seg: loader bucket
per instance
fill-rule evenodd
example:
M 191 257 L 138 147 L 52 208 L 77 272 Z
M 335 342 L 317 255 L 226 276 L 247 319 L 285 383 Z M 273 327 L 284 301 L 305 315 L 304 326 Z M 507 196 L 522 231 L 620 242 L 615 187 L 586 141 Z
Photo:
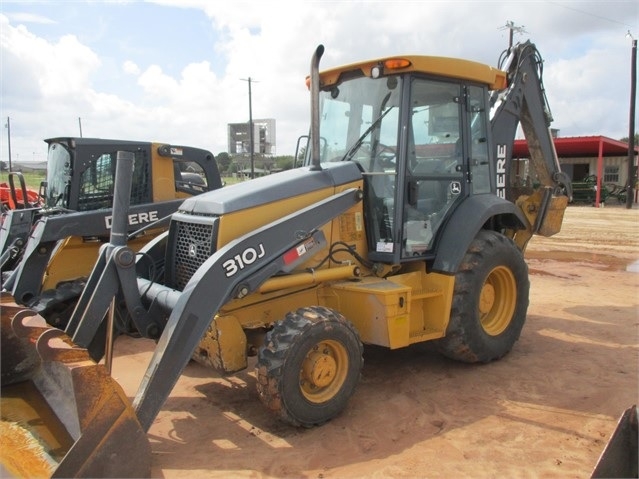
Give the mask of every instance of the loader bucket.
M 69 337 L 62 331 L 49 326 L 42 316 L 15 303 L 10 295 L 2 292 L 1 305 L 1 370 L 0 475 L 19 477 L 149 477 L 151 470 L 151 451 L 148 439 L 120 385 L 107 374 L 106 368 L 90 359 L 87 351 L 74 345 Z
M 638 452 L 638 442 L 639 432 L 638 428 L 637 407 L 638 406 L 634 405 L 624 411 L 609 441 L 599 459 L 592 474 L 591 478 L 635 478 L 639 477 Z

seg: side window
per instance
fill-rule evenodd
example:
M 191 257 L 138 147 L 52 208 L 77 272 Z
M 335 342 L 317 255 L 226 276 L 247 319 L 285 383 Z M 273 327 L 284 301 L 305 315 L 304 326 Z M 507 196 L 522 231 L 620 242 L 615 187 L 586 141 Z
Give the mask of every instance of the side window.
M 448 211 L 463 192 L 463 157 L 461 127 L 461 85 L 422 79 L 414 79 L 412 83 L 408 160 L 404 209 L 403 248 L 402 257 L 419 256 L 432 248 L 434 238 Z
M 100 155 L 90 161 L 88 166 L 81 175 L 78 202 L 78 211 L 88 211 L 105 208 L 111 208 L 113 204 L 113 199 L 117 152 L 109 152 Z M 135 155 L 130 200 L 130 204 L 135 205 L 150 202 L 150 190 L 148 164 L 145 152 L 136 150 Z
M 104 208 L 108 208 L 112 206 L 115 167 L 114 162 L 114 156 L 110 153 L 105 153 L 91 161 L 89 165 L 84 171 L 81 176 L 78 203 L 78 211 L 89 211 Z
M 487 117 L 485 105 L 485 89 L 477 86 L 469 86 L 470 110 L 470 122 L 471 138 L 470 163 L 473 193 L 491 193 L 487 135 Z

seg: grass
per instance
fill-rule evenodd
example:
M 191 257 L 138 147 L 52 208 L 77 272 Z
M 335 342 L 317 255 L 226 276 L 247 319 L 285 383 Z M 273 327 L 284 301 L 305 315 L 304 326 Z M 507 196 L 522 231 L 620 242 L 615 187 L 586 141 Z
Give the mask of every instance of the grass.
M 26 187 L 33 190 L 38 190 L 41 182 L 46 180 L 46 171 L 34 171 L 32 172 L 25 172 L 21 173 L 25 181 Z M 9 174 L 5 170 L 0 176 L 0 182 L 9 184 Z M 20 187 L 20 181 L 17 174 L 15 174 L 13 179 L 15 187 L 19 189 Z
M 46 180 L 46 171 L 35 171 L 23 172 L 21 173 L 25 181 L 26 187 L 35 191 L 39 190 L 41 182 Z M 235 178 L 231 176 L 226 176 L 222 178 L 226 185 L 234 184 L 239 182 L 246 181 L 239 178 Z M 9 175 L 7 171 L 3 171 L 0 175 L 0 183 L 8 183 L 8 179 Z M 16 188 L 20 188 L 19 178 L 15 175 L 14 182 Z

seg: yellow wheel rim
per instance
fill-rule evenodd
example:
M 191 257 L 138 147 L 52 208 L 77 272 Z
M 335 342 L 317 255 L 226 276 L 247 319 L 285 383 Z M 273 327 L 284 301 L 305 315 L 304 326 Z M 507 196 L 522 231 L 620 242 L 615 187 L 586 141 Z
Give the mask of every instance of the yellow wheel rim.
M 348 355 L 344 346 L 339 342 L 332 340 L 327 340 L 319 343 L 310 350 L 304 359 L 300 372 L 300 388 L 305 398 L 314 403 L 323 403 L 334 397 L 342 387 L 346 379 L 348 370 Z
M 502 266 L 498 266 L 491 271 L 481 289 L 479 300 L 479 309 L 481 325 L 486 333 L 492 336 L 498 335 L 504 331 L 510 323 L 515 312 L 517 296 L 517 287 L 515 277 L 509 268 Z

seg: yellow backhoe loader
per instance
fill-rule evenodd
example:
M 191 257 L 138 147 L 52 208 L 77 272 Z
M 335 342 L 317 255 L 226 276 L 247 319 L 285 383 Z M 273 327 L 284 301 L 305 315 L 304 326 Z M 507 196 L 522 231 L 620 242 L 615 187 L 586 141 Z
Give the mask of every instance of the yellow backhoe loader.
M 70 434 L 71 448 L 56 448 L 59 465 L 52 468 L 52 475 L 142 475 L 149 472 L 148 445 L 140 437 L 147 432 L 191 357 L 227 374 L 246 368 L 249 355 L 257 355 L 257 385 L 259 396 L 268 409 L 290 424 L 306 427 L 318 426 L 339 414 L 355 390 L 363 363 L 363 343 L 395 349 L 431 340 L 444 355 L 466 362 L 486 363 L 503 357 L 515 345 L 524 324 L 529 300 L 529 277 L 523 253 L 533 234 L 549 236 L 559 232 L 570 193 L 570 182 L 560 170 L 549 127 L 551 118 L 542 83 L 542 60 L 534 45 L 526 41 L 507 50 L 496 68 L 467 60 L 413 55 L 381 58 L 319 72 L 322 45 L 313 54 L 310 73 L 311 121 L 306 166 L 188 198 L 171 217 L 168 231 L 146 244 L 137 255 L 124 240 L 133 157 L 119 152 L 111 241 L 105 245 L 64 332 L 50 329 L 35 311 L 2 312 L 2 356 L 31 358 L 34 367 L 17 380 L 3 378 L 2 393 L 25 382 L 39 393 Z M 157 338 L 157 346 L 135 399 L 130 404 L 96 362 L 105 357 L 107 367 L 113 339 L 113 302 L 120 295 L 140 336 Z M 105 386 L 92 388 L 98 401 L 117 397 L 117 413 L 86 411 L 88 375 Z M 522 125 L 532 157 L 525 162 L 511 158 L 517 126 Z M 95 422 L 101 424 L 101 442 L 91 442 Z M 107 454 L 114 469 L 102 471 Z M 87 447 L 76 454 L 86 436 Z

